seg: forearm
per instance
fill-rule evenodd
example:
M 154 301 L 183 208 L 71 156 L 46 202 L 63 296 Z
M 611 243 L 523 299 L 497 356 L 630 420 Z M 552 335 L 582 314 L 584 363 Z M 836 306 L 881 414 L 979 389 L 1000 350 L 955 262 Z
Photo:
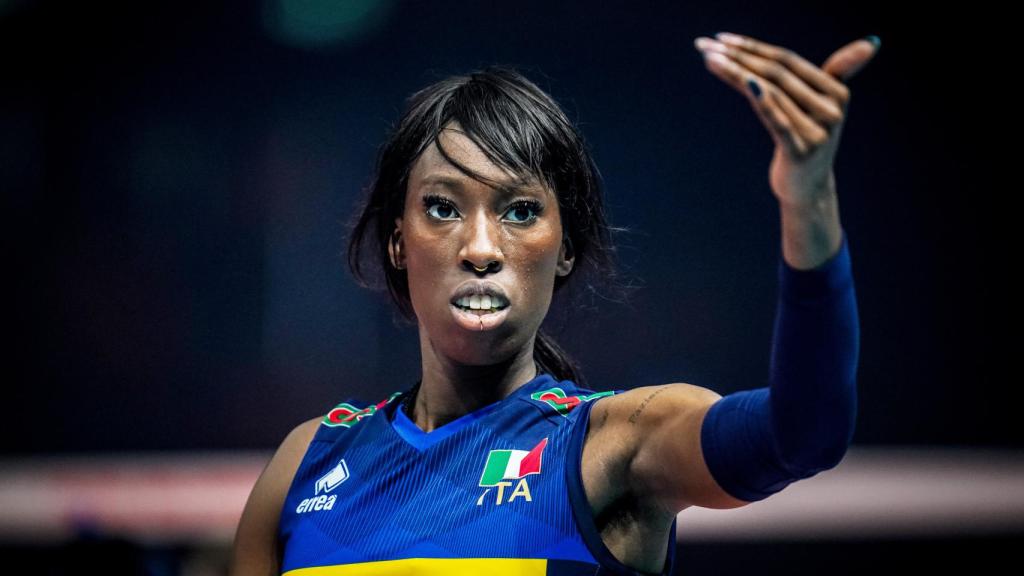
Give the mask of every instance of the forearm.
M 818 267 L 838 253 L 842 237 L 838 201 L 833 177 L 826 192 L 822 193 L 819 199 L 805 204 L 788 204 L 780 201 L 779 207 L 780 213 L 783 260 L 795 269 L 806 270 Z
M 853 436 L 857 406 L 856 374 L 859 352 L 859 323 L 848 242 L 843 233 L 839 251 L 823 264 L 811 270 L 796 270 L 783 261 L 778 265 L 779 293 L 778 311 L 775 318 L 769 380 L 774 434 L 780 456 L 792 470 L 805 477 L 838 464 Z
M 771 351 L 769 386 L 730 394 L 719 400 L 709 411 L 702 426 L 702 446 L 708 467 L 722 487 L 737 497 L 749 501 L 759 500 L 781 490 L 790 483 L 834 466 L 840 461 L 853 435 L 857 404 L 855 378 L 859 347 L 859 326 L 848 244 L 843 233 L 838 251 L 813 269 L 801 270 L 793 267 L 780 257 L 777 268 L 779 288 Z

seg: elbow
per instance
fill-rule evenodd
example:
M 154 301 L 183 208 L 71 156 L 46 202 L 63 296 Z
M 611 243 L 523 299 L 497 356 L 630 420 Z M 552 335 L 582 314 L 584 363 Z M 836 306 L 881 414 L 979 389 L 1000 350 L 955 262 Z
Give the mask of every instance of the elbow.
M 844 389 L 851 392 L 839 395 L 827 401 L 821 401 L 805 410 L 785 409 L 792 407 L 773 404 L 772 412 L 776 454 L 779 463 L 796 478 L 805 478 L 837 466 L 845 456 L 852 442 L 856 426 L 857 408 L 857 398 L 853 387 L 849 386 Z
M 801 479 L 810 477 L 820 472 L 835 468 L 844 459 L 852 440 L 853 426 L 849 426 L 847 433 L 828 442 L 802 444 L 799 450 L 792 450 L 788 452 L 779 451 L 780 464 L 796 478 Z

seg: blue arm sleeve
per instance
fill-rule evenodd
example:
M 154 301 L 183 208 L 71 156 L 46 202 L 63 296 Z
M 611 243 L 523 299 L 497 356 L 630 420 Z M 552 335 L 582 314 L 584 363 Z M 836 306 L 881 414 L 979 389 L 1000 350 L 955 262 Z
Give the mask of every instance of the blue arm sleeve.
M 750 502 L 760 500 L 780 491 L 789 484 L 835 466 L 841 461 L 853 436 L 857 409 L 856 372 L 859 353 L 859 324 L 847 237 L 844 230 L 841 248 L 828 260 L 810 271 L 791 268 L 780 255 L 778 266 L 779 290 L 773 335 L 768 387 L 736 392 L 719 399 L 709 410 L 702 425 L 701 442 L 705 461 L 712 475 L 722 488 L 735 497 Z

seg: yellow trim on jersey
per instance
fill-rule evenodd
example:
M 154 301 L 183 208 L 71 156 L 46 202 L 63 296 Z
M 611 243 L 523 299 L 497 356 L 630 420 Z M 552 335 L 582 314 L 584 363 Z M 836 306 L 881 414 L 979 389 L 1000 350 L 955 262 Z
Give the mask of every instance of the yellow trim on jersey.
M 483 558 L 410 558 L 403 559 L 295 569 L 286 572 L 281 576 L 347 576 L 352 575 L 383 576 L 403 576 L 411 574 L 429 576 L 472 576 L 483 574 L 490 576 L 545 576 L 547 568 L 547 559 Z

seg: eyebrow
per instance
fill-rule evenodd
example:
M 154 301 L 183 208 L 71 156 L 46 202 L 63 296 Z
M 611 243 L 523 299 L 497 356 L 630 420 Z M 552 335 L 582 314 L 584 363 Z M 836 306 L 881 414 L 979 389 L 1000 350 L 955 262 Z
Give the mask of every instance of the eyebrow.
M 461 192 L 464 188 L 463 180 L 459 178 L 438 174 L 425 176 L 421 181 L 421 187 L 440 186 L 455 190 Z M 500 184 L 495 187 L 498 193 L 504 195 L 511 195 L 524 192 L 535 192 L 544 195 L 544 189 L 535 183 L 519 181 L 511 181 L 513 182 Z

